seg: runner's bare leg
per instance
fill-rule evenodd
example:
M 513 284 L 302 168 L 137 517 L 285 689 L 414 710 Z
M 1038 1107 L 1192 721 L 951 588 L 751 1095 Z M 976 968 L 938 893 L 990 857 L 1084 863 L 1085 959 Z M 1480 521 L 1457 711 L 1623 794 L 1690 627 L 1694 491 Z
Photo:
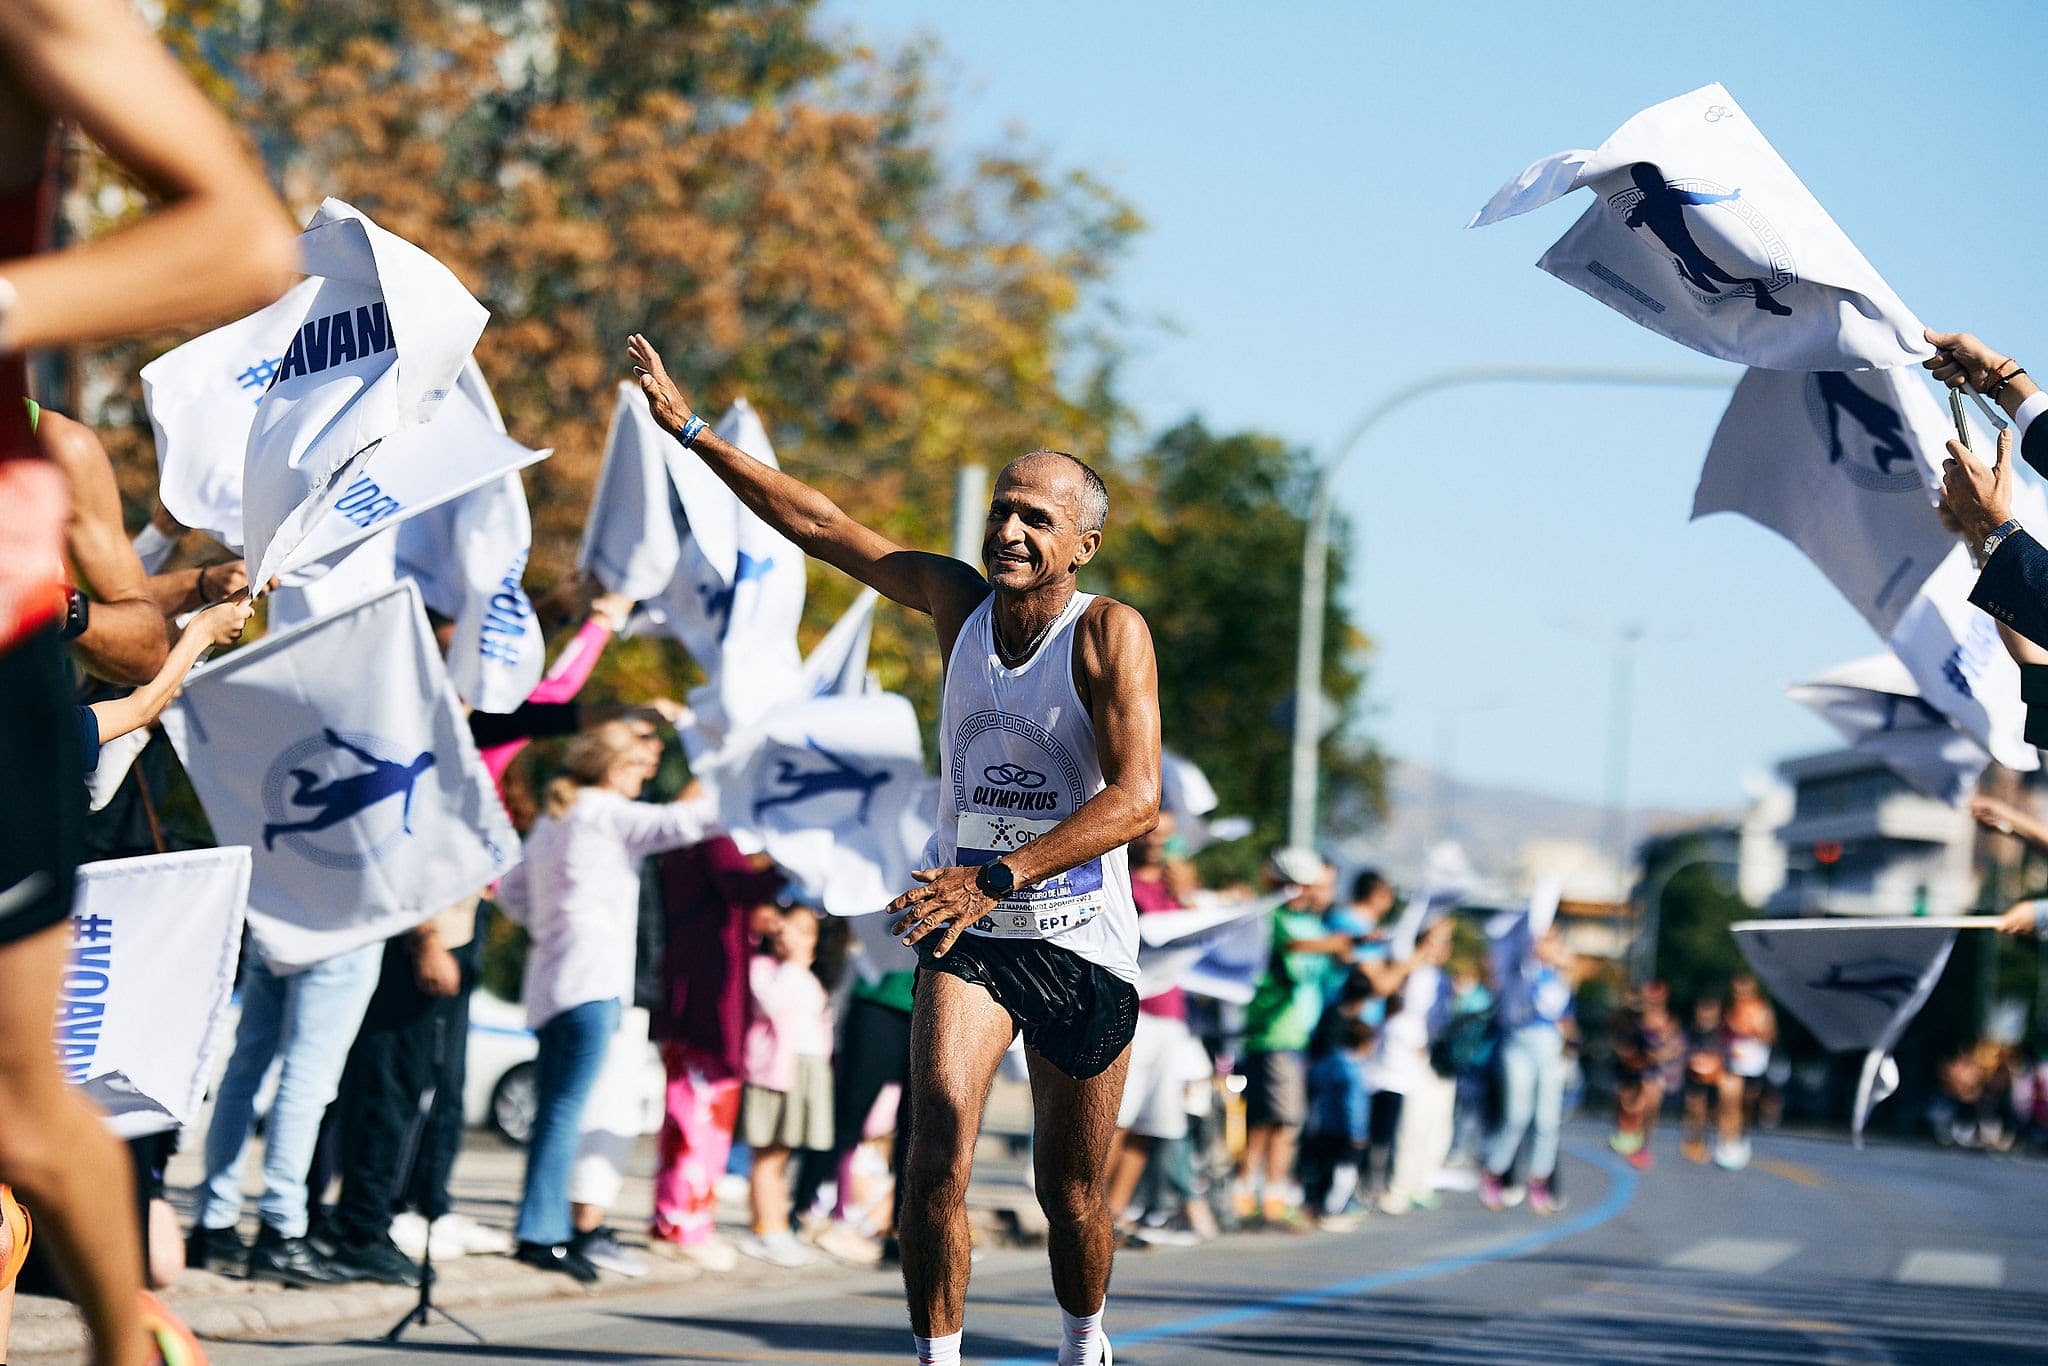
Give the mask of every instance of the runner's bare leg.
M 28 1209 L 66 1287 L 76 1295 L 95 1342 L 96 1362 L 117 1366 L 143 1361 L 145 1342 L 139 1318 L 141 1259 L 130 1163 L 95 1111 L 63 1082 L 52 1048 L 50 1032 L 70 942 L 69 920 L 0 949 L 0 1097 L 0 1173 Z
M 1077 1081 L 1035 1053 L 1028 1053 L 1035 1115 L 1034 1163 L 1037 1195 L 1048 1222 L 1048 1246 L 1055 1295 L 1068 1314 L 1087 1317 L 1104 1307 L 1115 1243 L 1112 1211 L 1106 1198 L 1110 1172 L 1108 1160 L 1129 1064 L 1129 1046 L 1101 1075 Z
M 983 1108 L 998 1065 L 1015 1031 L 1011 1017 L 985 989 L 947 973 L 923 972 L 918 981 L 912 1019 L 909 1081 L 911 1122 L 898 1236 L 913 1333 L 921 1337 L 940 1337 L 961 1331 L 970 1269 L 971 1242 L 964 1200 Z M 1112 1101 L 1109 1118 L 1113 1126 L 1116 1105 Z

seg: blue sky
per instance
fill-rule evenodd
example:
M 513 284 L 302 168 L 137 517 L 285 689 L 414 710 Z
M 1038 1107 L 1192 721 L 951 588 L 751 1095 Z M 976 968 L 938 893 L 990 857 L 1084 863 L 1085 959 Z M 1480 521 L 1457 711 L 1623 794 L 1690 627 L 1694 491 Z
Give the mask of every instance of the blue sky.
M 964 151 L 1020 126 L 1056 163 L 1090 167 L 1131 200 L 1150 225 L 1114 286 L 1134 312 L 1172 322 L 1143 332 L 1126 390 L 1149 429 L 1197 412 L 1216 429 L 1258 428 L 1323 451 L 1368 404 L 1417 376 L 1444 368 L 1560 363 L 1735 372 L 1630 324 L 1532 265 L 1583 208 L 1584 196 L 1479 232 L 1461 226 L 1499 184 L 1542 154 L 1596 145 L 1637 109 L 1719 79 L 1907 303 L 1934 327 L 1966 327 L 2048 371 L 2040 247 L 2048 114 L 2032 79 L 2048 11 L 2018 4 L 1974 5 L 1951 18 L 1919 6 L 1866 4 L 1554 5 L 937 4 L 932 0 L 828 0 L 827 16 L 880 43 L 926 33 L 940 42 L 953 137 Z M 1755 525 L 1726 515 L 1688 525 L 1692 488 L 1725 397 L 1721 393 L 1491 386 L 1456 390 L 1389 419 L 1352 458 L 1337 493 L 1352 522 L 1350 603 L 1375 642 L 1367 731 L 1397 756 L 1452 761 L 1458 776 L 1597 800 L 1605 794 L 1612 640 L 1625 625 L 1641 626 L 1628 791 L 1634 803 L 1728 808 L 1777 757 L 1831 746 L 1834 733 L 1783 696 L 1784 685 L 1878 648 L 1878 641 L 1797 551 Z

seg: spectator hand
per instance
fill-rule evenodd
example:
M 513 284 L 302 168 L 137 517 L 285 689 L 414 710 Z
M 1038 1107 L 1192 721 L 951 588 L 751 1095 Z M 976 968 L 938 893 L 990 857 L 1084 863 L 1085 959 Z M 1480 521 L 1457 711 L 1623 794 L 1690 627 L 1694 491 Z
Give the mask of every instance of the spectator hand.
M 1949 458 L 1943 464 L 1943 505 L 1970 542 L 1980 542 L 2011 517 L 2013 479 L 2012 434 L 2010 427 L 2000 432 L 1994 465 L 1987 467 L 1955 439 L 1947 443 Z
M 201 572 L 201 598 L 208 604 L 222 603 L 242 593 L 248 586 L 247 563 L 241 559 L 208 565 Z
M 1998 917 L 1998 930 L 2002 933 L 2014 935 L 2026 935 L 2034 933 L 2036 925 L 2036 916 L 2034 902 L 2024 901 L 2015 905 Z
M 2012 818 L 2015 809 L 2004 801 L 1986 796 L 1979 796 L 1972 799 L 1970 806 L 1972 816 L 1982 825 L 1997 832 L 2009 835 L 2014 833 Z
M 634 602 L 628 595 L 615 592 L 604 592 L 593 598 L 590 607 L 590 615 L 603 617 L 615 634 L 623 631 L 634 606 Z
M 194 616 L 186 628 L 187 632 L 199 632 L 210 648 L 224 647 L 238 639 L 254 611 L 253 603 L 244 596 L 241 600 L 217 603 L 202 610 Z
M 934 948 L 934 956 L 943 957 L 968 927 L 990 912 L 996 903 L 981 890 L 975 881 L 979 868 L 969 867 L 913 870 L 912 876 L 921 884 L 896 898 L 886 910 L 895 918 L 890 931 L 910 946 L 934 932 L 941 934 Z
M 628 348 L 639 384 L 647 399 L 650 413 L 659 425 L 673 435 L 679 435 L 693 412 L 667 374 L 658 353 L 643 335 L 635 334 L 629 338 Z
M 414 950 L 414 970 L 416 983 L 421 992 L 429 997 L 442 998 L 452 997 L 459 992 L 461 984 L 460 967 L 452 952 L 438 943 L 416 942 Z
M 1942 334 L 1927 328 L 1924 335 L 1927 342 L 1936 348 L 1936 355 L 1922 363 L 1936 378 L 1952 389 L 1967 387 L 1978 393 L 1985 393 L 1995 382 L 2003 367 L 2009 363 L 2009 358 L 1994 351 L 1971 333 Z

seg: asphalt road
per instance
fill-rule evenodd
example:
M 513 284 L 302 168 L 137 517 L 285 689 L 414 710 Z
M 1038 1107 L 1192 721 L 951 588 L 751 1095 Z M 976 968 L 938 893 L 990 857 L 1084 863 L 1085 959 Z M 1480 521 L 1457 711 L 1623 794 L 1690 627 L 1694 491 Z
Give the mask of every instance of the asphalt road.
M 2048 1362 L 2048 1167 L 2037 1161 L 1899 1147 L 1853 1152 L 1844 1143 L 1768 1136 L 1756 1140 L 1757 1164 L 1740 1175 L 1689 1165 L 1667 1150 L 1657 1169 L 1640 1175 L 1608 1156 L 1589 1127 L 1572 1130 L 1563 1175 L 1568 1208 L 1546 1219 L 1521 1210 L 1489 1215 L 1467 1194 L 1435 1212 L 1372 1220 L 1355 1234 L 1243 1234 L 1201 1249 L 1120 1253 L 1107 1319 L 1119 1366 L 1207 1366 L 1251 1362 L 1972 1363 Z M 217 1344 L 212 1358 L 225 1366 L 329 1366 L 336 1363 L 641 1362 L 907 1362 L 909 1342 L 899 1286 L 891 1275 L 834 1270 L 791 1273 L 785 1287 L 738 1292 L 706 1279 L 679 1293 L 609 1295 L 490 1314 L 480 1347 L 441 1327 L 393 1346 L 362 1340 Z M 1041 1253 L 1001 1250 L 978 1263 L 969 1302 L 967 1360 L 1009 1366 L 1052 1361 L 1059 1331 Z

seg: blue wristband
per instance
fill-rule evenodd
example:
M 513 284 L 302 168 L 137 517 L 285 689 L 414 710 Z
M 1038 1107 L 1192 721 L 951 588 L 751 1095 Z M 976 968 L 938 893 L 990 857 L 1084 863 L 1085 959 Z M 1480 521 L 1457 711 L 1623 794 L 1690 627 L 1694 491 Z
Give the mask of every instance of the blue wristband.
M 693 413 L 686 421 L 678 437 L 679 442 L 687 447 L 708 425 L 702 417 Z

